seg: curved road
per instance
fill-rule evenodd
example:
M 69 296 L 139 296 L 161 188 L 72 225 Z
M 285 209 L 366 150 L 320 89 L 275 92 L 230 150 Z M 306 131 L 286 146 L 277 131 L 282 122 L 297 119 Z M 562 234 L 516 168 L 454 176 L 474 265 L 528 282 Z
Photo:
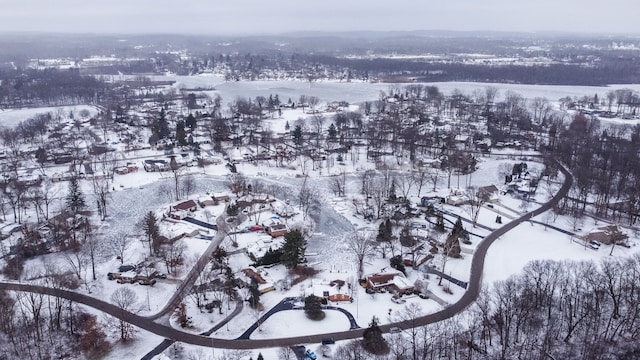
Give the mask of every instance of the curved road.
M 208 347 L 231 349 L 252 349 L 289 346 L 305 343 L 319 343 L 324 338 L 330 337 L 336 340 L 342 340 L 353 339 L 361 337 L 365 329 L 361 328 L 348 331 L 284 338 L 244 340 L 230 339 L 218 339 L 184 332 L 156 322 L 152 319 L 125 311 L 110 303 L 82 294 L 62 289 L 56 289 L 35 285 L 7 282 L 0 282 L 0 289 L 15 291 L 33 292 L 68 299 L 97 309 L 119 319 L 126 321 L 143 329 L 172 340 Z M 418 318 L 380 326 L 383 331 L 388 332 L 391 327 L 408 328 L 422 326 L 448 319 L 463 311 L 476 300 L 481 290 L 484 261 L 489 248 L 498 238 L 522 223 L 550 209 L 555 205 L 568 193 L 573 181 L 573 177 L 565 167 L 560 164 L 560 168 L 565 177 L 565 182 L 556 195 L 548 202 L 537 209 L 523 215 L 489 234 L 477 247 L 472 260 L 469 284 L 463 296 L 456 302 L 440 311 Z

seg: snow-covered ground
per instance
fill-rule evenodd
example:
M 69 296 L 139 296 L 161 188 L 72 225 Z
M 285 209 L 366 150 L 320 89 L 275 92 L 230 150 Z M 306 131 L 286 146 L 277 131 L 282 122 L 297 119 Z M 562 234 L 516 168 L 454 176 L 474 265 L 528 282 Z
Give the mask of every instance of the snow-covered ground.
M 298 297 L 312 293 L 321 295 L 331 281 L 338 279 L 351 283 L 357 276 L 357 264 L 346 243 L 355 230 L 376 233 L 378 225 L 354 214 L 353 198 L 358 196 L 360 186 L 359 171 L 375 168 L 375 164 L 365 161 L 364 149 L 355 148 L 354 152 L 346 155 L 344 165 L 307 171 L 310 184 L 320 200 L 320 211 L 313 219 L 315 224 L 307 249 L 309 264 L 320 271 L 318 275 L 288 289 L 279 288 L 260 297 L 266 311 L 286 297 Z M 173 179 L 170 173 L 147 173 L 140 167 L 139 172 L 116 176 L 108 204 L 108 216 L 97 231 L 104 238 L 129 234 L 132 240 L 123 260 L 125 264 L 136 264 L 144 260 L 149 252 L 140 223 L 146 213 L 153 210 L 161 215 L 172 202 Z M 610 246 L 605 245 L 595 251 L 569 235 L 536 223 L 523 223 L 494 243 L 487 256 L 483 278 L 484 284 L 491 284 L 521 271 L 528 261 L 538 259 L 597 260 L 609 256 Z M 163 77 L 178 81 L 175 85 L 192 88 L 211 86 L 226 99 L 276 94 L 285 102 L 290 95 L 294 102 L 302 94 L 319 96 L 323 101 L 346 100 L 353 103 L 377 99 L 380 91 L 388 91 L 389 84 L 284 81 L 229 82 L 211 76 L 207 77 Z M 87 272 L 88 286 L 78 289 L 107 300 L 118 287 L 127 286 L 136 291 L 141 315 L 153 314 L 162 308 L 194 262 L 209 244 L 208 240 L 186 237 L 185 265 L 175 274 L 151 287 L 119 283 L 107 280 L 106 273 L 116 270 L 121 261 L 110 255 L 102 257 L 97 268 L 98 279 L 93 282 Z M 390 294 L 367 294 L 359 285 L 352 289 L 353 302 L 331 303 L 350 312 L 362 328 L 376 315 L 383 324 L 394 321 L 408 304 L 416 303 L 426 315 L 443 308 L 435 300 L 408 297 L 405 304 L 392 303 Z M 251 338 L 273 338 L 347 330 L 350 324 L 344 315 L 336 311 L 327 311 L 327 317 L 319 322 L 308 321 L 301 310 L 278 312 L 262 324 L 260 329 L 251 334 Z M 282 202 L 289 199 L 294 205 L 303 179 L 298 177 L 303 164 L 292 164 L 287 168 L 241 162 L 237 169 L 252 182 L 260 181 Z M 617 88 L 627 87 L 638 90 L 640 85 L 601 87 L 570 87 L 466 83 L 435 83 L 444 93 L 459 89 L 466 93 L 485 86 L 499 86 L 502 95 L 509 90 L 518 92 L 527 98 L 542 96 L 552 99 L 568 96 L 591 95 Z M 474 186 L 501 185 L 505 178 L 498 173 L 502 163 L 509 167 L 522 160 L 488 157 L 482 157 L 477 172 L 467 176 L 452 176 L 452 188 Z M 493 207 L 483 206 L 478 217 L 479 224 L 497 229 L 496 215 L 502 215 L 504 223 L 540 205 L 524 202 L 509 195 L 501 195 Z M 222 163 L 201 168 L 190 167 L 185 171 L 193 175 L 195 187 L 189 197 L 193 199 L 204 193 L 227 192 L 225 175 L 229 172 Z M 410 282 L 427 281 L 431 292 L 445 302 L 455 302 L 463 293 L 463 289 L 444 281 L 453 294 L 445 294 L 437 276 L 408 268 L 407 277 Z M 139 358 L 162 340 L 141 331 L 132 345 L 117 345 L 107 358 Z M 232 339 L 238 337 L 263 314 L 247 307 L 226 326 L 219 329 L 211 336 Z M 201 312 L 188 297 L 185 302 L 194 321 L 191 333 L 209 330 L 233 309 L 225 305 L 222 314 Z M 27 261 L 25 274 L 36 279 L 49 264 L 55 263 L 68 268 L 68 261 L 57 253 Z M 468 281 L 471 254 L 466 252 L 461 259 L 448 259 L 444 273 L 459 280 Z M 254 252 L 269 246 L 264 233 L 238 234 L 239 247 Z M 35 109 L 0 112 L 0 125 L 15 124 L 43 110 Z M 345 170 L 347 197 L 336 198 L 330 189 L 331 181 L 326 175 L 339 173 Z M 286 112 L 281 119 L 266 120 L 274 131 L 281 131 L 286 123 L 305 115 L 297 109 Z M 365 262 L 365 275 L 389 268 L 389 261 L 377 254 Z M 574 223 L 568 218 L 560 216 L 555 221 L 545 213 L 534 219 L 573 232 Z M 436 191 L 431 193 L 432 185 L 426 183 L 420 195 L 433 194 L 444 196 L 448 194 L 446 175 L 441 174 Z M 630 249 L 616 246 L 612 256 L 626 256 L 638 251 L 637 234 L 628 230 L 632 245 Z M 534 201 L 545 202 L 560 185 L 556 182 L 540 186 Z M 163 229 L 169 237 L 193 230 L 192 224 L 165 224 Z M 455 215 L 471 218 L 468 206 L 444 206 L 449 220 L 455 221 Z M 230 256 L 230 265 L 238 272 L 252 263 L 247 256 L 240 253 Z M 282 265 L 266 269 L 268 281 L 276 282 L 289 276 Z M 217 206 L 195 214 L 203 222 L 220 215 L 224 208 Z M 224 351 L 181 345 L 182 352 L 200 353 L 204 357 Z M 81 186 L 88 199 L 89 208 L 95 208 L 91 182 L 82 181 Z M 580 225 L 582 234 L 603 223 L 585 219 Z M 277 348 L 251 352 L 254 359 L 260 351 L 267 358 L 277 358 Z M 482 236 L 489 234 L 488 230 L 465 223 L 465 229 Z M 60 200 L 54 207 L 62 209 L 66 183 L 58 183 Z M 482 239 L 472 236 L 472 245 L 463 245 L 466 251 L 471 252 Z M 133 156 L 158 156 L 152 150 L 134 152 Z M 393 171 L 402 175 L 410 169 L 401 163 Z M 415 204 L 420 198 L 415 187 L 408 196 Z M 82 107 L 66 107 L 60 111 L 79 113 Z M 530 169 L 541 169 L 541 165 L 527 160 Z M 243 228 L 256 222 L 250 219 L 238 227 Z M 437 257 L 431 265 L 441 267 Z M 265 213 L 264 221 L 273 215 Z
M 0 110 L 0 126 L 9 127 L 13 127 L 17 125 L 21 122 L 40 114 L 44 114 L 51 113 L 52 117 L 54 118 L 58 116 L 64 117 L 68 117 L 71 112 L 75 119 L 82 119 L 81 114 L 85 109 L 89 114 L 87 118 L 94 116 L 98 113 L 98 109 L 94 106 L 88 105 L 73 105 L 71 106 L 42 107 L 36 108 L 14 109 Z

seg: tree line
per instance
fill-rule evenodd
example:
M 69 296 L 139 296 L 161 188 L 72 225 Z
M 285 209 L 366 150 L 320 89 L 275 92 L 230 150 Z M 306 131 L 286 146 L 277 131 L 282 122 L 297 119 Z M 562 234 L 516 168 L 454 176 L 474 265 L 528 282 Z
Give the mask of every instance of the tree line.
M 640 292 L 637 287 L 640 280 L 640 256 L 636 255 L 627 259 L 606 259 L 599 263 L 587 262 L 540 260 L 532 261 L 524 267 L 522 273 L 496 283 L 489 289 L 485 289 L 477 301 L 468 311 L 448 320 L 427 326 L 405 329 L 400 334 L 390 334 L 376 342 L 384 341 L 388 350 L 374 355 L 362 349 L 385 349 L 383 345 L 371 346 L 371 339 L 355 340 L 338 348 L 334 356 L 344 360 L 387 359 L 401 360 L 480 359 L 636 359 L 640 354 Z M 392 320 L 413 320 L 421 315 L 420 305 L 412 304 L 399 311 Z

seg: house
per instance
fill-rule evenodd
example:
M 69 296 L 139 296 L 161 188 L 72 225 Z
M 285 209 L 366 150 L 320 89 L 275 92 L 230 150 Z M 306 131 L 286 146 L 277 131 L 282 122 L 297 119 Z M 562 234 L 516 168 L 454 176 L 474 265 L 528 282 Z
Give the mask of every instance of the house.
M 214 193 L 213 196 L 212 196 L 215 201 L 220 202 L 229 202 L 230 200 L 230 198 L 228 194 L 224 193 Z
M 265 280 L 259 272 L 255 269 L 250 267 L 251 268 L 246 268 L 241 271 L 248 277 L 248 278 L 257 282 L 258 286 L 258 290 L 261 295 L 272 291 L 276 290 L 275 286 Z
M 279 223 L 273 223 L 269 225 L 266 226 L 266 230 L 268 234 L 275 238 L 276 237 L 282 236 L 288 233 L 289 229 L 287 225 L 277 222 Z
M 629 236 L 621 231 L 621 229 L 616 225 L 608 225 L 606 226 L 602 226 L 594 229 L 585 235 L 581 237 L 585 242 L 596 241 L 605 244 L 617 244 L 629 238 Z
M 332 294 L 328 296 L 328 299 L 331 301 L 337 302 L 342 301 L 351 301 L 351 299 L 349 295 L 343 294 L 337 293 L 339 294 Z
M 267 283 L 265 279 L 254 269 L 250 268 L 246 268 L 241 271 L 246 275 L 246 276 L 252 280 L 254 280 L 259 284 L 265 284 Z
M 408 294 L 414 292 L 414 287 L 401 272 L 383 272 L 369 275 L 365 277 L 366 283 L 366 287 L 374 290 L 378 290 L 382 289 L 400 294 Z
M 486 202 L 492 202 L 492 203 L 497 200 L 497 195 L 499 191 L 497 187 L 494 185 L 490 185 L 488 186 L 478 187 L 477 190 L 477 194 L 479 198 Z
M 173 205 L 171 209 L 174 211 L 183 211 L 192 212 L 196 211 L 198 207 L 197 203 L 193 200 L 187 200 L 182 202 L 175 205 Z
M 445 199 L 446 204 L 457 206 L 466 204 L 470 202 L 470 200 L 468 196 L 462 190 L 458 189 L 452 191 L 452 193 L 446 196 Z
M 201 207 L 212 206 L 210 205 L 215 205 L 215 203 L 214 199 L 210 196 L 202 196 L 198 198 L 198 203 Z

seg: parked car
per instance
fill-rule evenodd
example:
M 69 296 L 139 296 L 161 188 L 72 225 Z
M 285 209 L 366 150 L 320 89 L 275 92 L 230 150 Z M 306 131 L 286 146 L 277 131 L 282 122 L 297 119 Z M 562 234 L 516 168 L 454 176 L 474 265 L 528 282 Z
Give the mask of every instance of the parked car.
M 425 294 L 421 292 L 417 294 L 419 295 L 418 296 L 422 299 L 429 299 L 428 295 Z
M 154 279 L 139 279 L 138 282 L 140 285 L 144 285 L 153 286 L 156 282 L 156 280 Z
M 305 356 L 310 359 L 315 360 L 317 359 L 317 355 L 312 351 L 309 349 L 308 348 L 305 352 Z
M 397 304 L 402 304 L 406 303 L 406 300 L 403 299 L 399 297 L 393 297 L 391 298 L 392 302 L 393 302 Z
M 120 267 L 119 265 L 118 271 L 121 273 L 134 270 L 136 269 L 136 267 L 132 265 L 121 265 Z
M 322 340 L 322 345 L 328 345 L 335 344 L 335 340 L 332 338 L 325 338 L 323 339 Z
M 135 278 L 129 277 L 120 277 L 116 279 L 119 284 L 134 283 L 137 281 Z
M 598 250 L 600 248 L 601 244 L 600 242 L 593 240 L 589 242 L 589 247 L 595 250 Z
M 167 277 L 168 276 L 164 273 L 161 273 L 158 272 L 154 273 L 154 275 L 155 278 L 166 279 Z

